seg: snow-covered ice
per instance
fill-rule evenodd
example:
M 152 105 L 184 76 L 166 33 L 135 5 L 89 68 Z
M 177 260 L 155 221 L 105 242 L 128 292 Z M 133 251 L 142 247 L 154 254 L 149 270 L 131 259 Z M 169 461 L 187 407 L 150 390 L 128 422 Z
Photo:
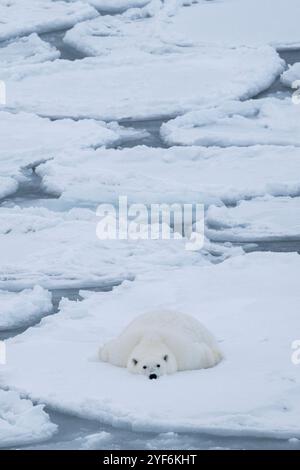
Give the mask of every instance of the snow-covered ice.
M 78 22 L 95 17 L 99 14 L 92 6 L 82 2 L 68 3 L 64 1 L 40 0 L 0 0 L 0 16 L 1 20 L 0 27 L 0 41 L 20 36 L 24 36 L 34 32 L 39 33 L 71 27 Z
M 0 198 L 16 191 L 19 182 L 24 180 L 22 168 L 36 164 L 41 161 L 55 158 L 58 153 L 68 149 L 74 153 L 76 149 L 116 144 L 120 139 L 130 139 L 140 134 L 140 132 L 123 128 L 115 123 L 107 124 L 103 122 L 90 120 L 81 120 L 77 122 L 69 119 L 54 121 L 28 113 L 11 113 L 0 111 L 0 175 L 1 179 L 0 190 Z
M 14 40 L 16 41 L 12 41 L 0 48 L 0 65 L 1 69 L 7 67 L 18 67 L 26 64 L 41 63 L 50 60 L 54 60 L 60 57 L 60 52 L 55 47 L 44 41 L 35 33 L 32 33 L 31 35 Z
M 261 144 L 279 145 L 286 146 L 291 145 L 300 146 L 300 106 L 295 106 L 290 97 L 285 99 L 268 98 L 241 102 L 235 101 L 212 107 L 192 111 L 167 122 L 161 126 L 161 136 L 168 145 L 179 145 L 232 146 L 247 146 Z
M 52 296 L 50 292 L 37 285 L 33 289 L 29 289 L 18 292 L 0 291 L 0 331 L 7 329 L 18 328 L 30 323 L 34 320 L 38 320 L 44 315 L 52 311 Z
M 165 55 L 173 52 L 180 53 L 185 53 L 192 45 L 187 43 L 186 39 L 182 40 L 181 36 L 176 34 L 176 30 L 173 29 L 166 34 L 166 26 L 170 26 L 170 19 L 175 7 L 171 8 L 170 2 L 162 2 L 159 0 L 154 0 L 144 8 L 137 10 L 135 9 L 127 11 L 124 15 L 108 15 L 100 16 L 92 20 L 81 22 L 65 33 L 64 42 L 83 53 L 89 56 L 106 56 L 110 55 L 115 59 L 124 56 L 128 59 L 136 60 L 138 58 L 141 60 L 149 58 L 151 55 Z M 174 6 L 176 2 L 172 2 Z
M 17 446 L 35 442 L 40 442 L 49 438 L 56 432 L 57 426 L 49 421 L 49 417 L 43 409 L 43 405 L 38 405 L 34 406 L 30 400 L 26 399 L 21 399 L 19 395 L 15 392 L 0 390 L 0 448 L 12 446 Z
M 117 204 L 120 195 L 127 195 L 129 202 L 140 202 L 145 204 L 161 202 L 220 203 L 235 203 L 241 200 L 269 194 L 276 196 L 294 196 L 300 194 L 300 163 L 298 147 L 258 146 L 244 148 L 234 147 L 221 148 L 215 147 L 173 147 L 166 149 L 141 146 L 119 150 L 112 149 L 82 150 L 75 153 L 66 152 L 55 159 L 40 165 L 36 171 L 42 177 L 43 187 L 48 191 L 61 195 L 60 201 L 62 205 L 68 201 L 74 204 L 107 202 Z
M 300 240 L 300 198 L 280 197 L 268 197 L 253 199 L 249 201 L 242 201 L 235 207 L 223 207 L 210 206 L 206 215 L 206 223 L 208 227 L 206 234 L 209 238 L 215 241 L 240 241 L 247 242 L 282 240 Z
M 300 436 L 299 371 L 291 360 L 291 343 L 296 339 L 299 322 L 299 306 L 300 296 L 298 285 L 300 258 L 297 254 L 253 253 L 230 259 L 221 264 L 160 271 L 139 276 L 135 282 L 127 282 L 108 293 L 81 293 L 86 298 L 82 303 L 62 300 L 60 313 L 43 319 L 38 328 L 32 328 L 20 336 L 7 342 L 7 348 L 10 359 L 7 373 L 2 377 L 8 385 L 59 410 L 84 417 L 99 419 L 123 428 L 152 431 L 194 431 L 225 435 L 288 438 Z M 157 381 L 149 381 L 145 377 L 132 375 L 126 370 L 93 360 L 99 345 L 117 334 L 136 316 L 145 311 L 164 307 L 179 309 L 201 319 L 220 341 L 226 358 L 219 366 L 208 370 L 184 372 L 162 377 Z
M 246 253 L 233 242 L 247 242 L 300 240 L 300 144 L 299 108 L 292 99 L 252 99 L 278 81 L 291 88 L 300 77 L 300 63 L 287 68 L 276 50 L 300 48 L 299 0 L 65 0 L 0 0 L 0 81 L 6 82 L 6 105 L 0 105 L 0 331 L 39 324 L 6 341 L 7 363 L 0 366 L 0 447 L 19 446 L 49 439 L 58 430 L 42 407 L 84 418 L 89 418 L 130 431 L 159 432 L 158 436 L 136 438 L 136 445 L 147 449 L 190 447 L 190 433 L 182 443 L 180 432 L 225 435 L 300 440 L 299 368 L 292 362 L 293 345 L 299 330 L 299 284 L 300 256 L 296 253 Z M 160 308 L 175 309 L 195 316 L 215 334 L 226 357 L 215 369 L 182 372 L 151 381 L 96 359 L 99 346 L 118 334 L 136 315 Z M 206 204 L 205 245 L 197 251 L 186 250 L 187 240 L 99 240 L 97 205 L 104 202 L 117 206 L 121 195 L 128 197 L 128 203 L 181 203 Z M 85 449 L 115 447 L 116 433 L 98 427 L 85 436 L 72 434 L 71 447 Z M 81 290 L 77 302 L 63 298 L 55 315 L 50 289 L 91 289 L 119 285 L 107 293 Z M 138 120 L 155 120 L 158 149 L 143 145 L 147 126 Z M 119 213 L 109 220 L 117 225 Z
M 98 240 L 96 233 L 97 225 L 101 219 L 96 213 L 87 209 L 73 209 L 68 212 L 55 212 L 42 208 L 30 208 L 22 209 L 0 208 L 0 226 L 5 226 L 4 233 L 0 233 L 0 289 L 20 289 L 39 284 L 47 288 L 87 287 L 98 286 L 126 279 L 133 279 L 135 275 L 145 272 L 150 269 L 155 270 L 162 266 L 169 266 L 170 269 L 191 264 L 208 264 L 204 253 L 186 251 L 185 246 L 186 240 L 120 240 Z
M 16 191 L 18 187 L 18 183 L 15 179 L 8 176 L 7 177 L 3 176 L 0 176 L 0 199 L 1 199 Z
M 219 1 L 203 1 L 188 8 L 180 8 L 170 20 L 169 25 L 166 25 L 165 31 L 167 35 L 169 30 L 174 31 L 192 44 L 214 44 L 232 46 L 269 44 L 279 49 L 300 47 L 300 33 L 298 20 L 300 13 L 300 5 L 298 0 L 223 0 Z
M 149 0 L 82 0 L 82 1 L 91 5 L 103 13 L 117 13 L 122 12 L 128 9 L 142 7 L 151 1 Z M 69 1 L 78 1 L 76 0 L 66 0 Z
M 298 62 L 288 68 L 282 75 L 281 78 L 281 82 L 285 85 L 291 87 L 295 81 L 300 80 L 300 63 Z
M 231 49 L 204 47 L 181 54 L 171 54 L 160 56 L 152 56 L 141 61 L 138 56 L 135 60 L 124 57 L 115 59 L 110 57 L 86 59 L 72 62 L 63 60 L 23 67 L 21 72 L 6 71 L 2 78 L 6 81 L 8 91 L 7 96 L 7 108 L 32 112 L 45 116 L 82 118 L 87 117 L 108 120 L 116 120 L 128 118 L 146 118 L 172 115 L 185 112 L 199 106 L 231 99 L 248 98 L 269 87 L 274 80 L 283 70 L 283 62 L 272 48 L 267 46 L 260 48 L 243 48 Z

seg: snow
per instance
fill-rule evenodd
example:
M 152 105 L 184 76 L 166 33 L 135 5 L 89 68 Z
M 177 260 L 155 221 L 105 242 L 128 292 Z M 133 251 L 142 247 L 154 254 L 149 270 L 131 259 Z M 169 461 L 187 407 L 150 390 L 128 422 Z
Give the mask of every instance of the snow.
M 206 223 L 208 227 L 206 234 L 209 238 L 215 241 L 246 241 L 253 242 L 257 241 L 288 240 L 300 240 L 300 198 L 280 197 L 268 197 L 253 199 L 250 201 L 241 201 L 237 207 L 222 207 L 210 206 L 206 215 Z
M 261 144 L 279 145 L 286 146 L 291 145 L 300 146 L 300 107 L 295 105 L 290 98 L 280 100 L 275 98 L 270 98 L 240 102 L 236 101 L 225 103 L 219 106 L 201 109 L 187 113 L 163 124 L 161 128 L 161 136 L 168 145 L 179 145 L 232 146 L 247 146 Z
M 15 392 L 0 390 L 0 448 L 12 446 L 17 446 L 35 442 L 39 442 L 48 439 L 56 432 L 57 428 L 55 424 L 51 423 L 48 416 L 43 409 L 42 405 L 33 406 L 32 402 L 27 399 L 21 399 L 19 395 Z
M 279 79 L 290 88 L 300 77 L 300 63 L 287 67 L 275 50 L 300 48 L 299 0 L 95 0 L 0 0 L 0 81 L 6 84 L 7 103 L 0 106 L 0 329 L 6 337 L 11 329 L 27 327 L 26 331 L 6 341 L 7 364 L 0 366 L 0 447 L 18 446 L 50 439 L 57 429 L 43 409 L 45 405 L 62 413 L 97 420 L 117 428 L 159 434 L 135 436 L 135 446 L 151 449 L 189 447 L 197 442 L 182 432 L 233 436 L 232 445 L 244 436 L 289 439 L 290 446 L 300 441 L 299 367 L 293 364 L 292 355 L 299 328 L 299 282 L 300 256 L 296 253 L 246 253 L 234 242 L 247 242 L 300 240 L 300 210 L 299 106 L 290 98 L 252 99 Z M 115 336 L 139 314 L 160 308 L 177 310 L 196 316 L 217 338 L 226 357 L 217 367 L 207 370 L 182 372 L 153 381 L 97 360 L 98 347 Z M 101 240 L 96 236 L 100 218 L 95 209 L 99 203 L 118 205 L 120 196 L 127 196 L 129 204 L 177 203 L 205 204 L 205 247 L 192 252 L 186 249 L 187 240 Z M 45 443 L 83 449 L 114 448 L 117 435 L 100 427 L 84 436 L 72 433 L 72 442 Z M 63 298 L 58 313 L 53 314 L 51 289 L 89 289 L 94 291 L 81 290 L 77 302 Z M 131 120 L 134 128 L 156 129 L 149 141 L 159 143 L 156 126 L 164 120 L 159 133 L 167 148 L 138 145 L 148 133 L 127 127 Z M 116 286 L 109 292 L 94 292 L 104 286 Z M 41 33 L 49 33 L 49 42 L 45 42 Z M 110 221 L 118 223 L 117 213 Z M 139 122 L 153 119 L 152 124 Z
M 0 176 L 0 199 L 1 199 L 12 193 L 13 193 L 17 190 L 18 184 L 16 180 L 12 178 Z
M 78 122 L 67 119 L 54 121 L 31 114 L 22 112 L 16 114 L 0 111 L 0 197 L 3 197 L 15 192 L 20 181 L 25 179 L 22 168 L 34 165 L 42 161 L 54 158 L 60 152 L 69 150 L 73 152 L 80 148 L 95 147 L 114 144 L 123 139 L 129 139 L 139 135 L 138 131 L 123 128 L 114 123 L 107 124 L 103 122 L 90 120 L 82 120 Z
M 111 443 L 112 439 L 112 435 L 107 432 L 104 431 L 100 432 L 88 435 L 84 438 L 78 439 L 80 445 L 80 449 L 83 450 L 96 450 L 100 448 L 104 448 L 104 449 Z
M 149 0 L 82 0 L 91 5 L 103 13 L 118 13 L 126 10 L 132 8 L 142 7 L 151 1 Z M 73 1 L 75 0 L 68 0 Z
M 0 235 L 0 288 L 9 290 L 27 288 L 38 284 L 46 288 L 90 287 L 119 282 L 124 279 L 133 279 L 137 274 L 163 266 L 176 267 L 191 264 L 209 264 L 205 257 L 208 253 L 206 248 L 202 253 L 187 251 L 185 247 L 186 240 L 120 240 L 99 240 L 96 235 L 96 228 L 101 219 L 95 212 L 87 209 L 73 209 L 67 212 L 56 212 L 41 208 L 26 208 L 22 209 L 16 208 L 0 208 L 0 227 L 4 226 L 4 231 Z
M 54 60 L 60 57 L 60 53 L 57 49 L 41 39 L 39 37 L 36 33 L 32 33 L 31 35 L 20 38 L 12 42 L 12 41 L 0 48 L 0 60 L 1 68 L 10 67 L 15 67 L 27 64 L 40 63 L 50 60 Z
M 40 33 L 72 27 L 77 22 L 93 18 L 98 15 L 97 11 L 91 6 L 81 2 L 69 3 L 63 1 L 41 0 L 13 0 L 0 0 L 0 16 L 1 20 L 0 37 L 0 42 L 15 37 L 28 35 L 33 32 Z
M 24 67 L 21 72 L 6 71 L 2 78 L 6 81 L 8 91 L 7 108 L 32 112 L 45 116 L 82 118 L 87 117 L 106 120 L 133 119 L 167 116 L 185 112 L 198 106 L 228 99 L 248 98 L 267 88 L 283 70 L 283 62 L 272 48 L 267 46 L 258 49 L 252 48 L 229 49 L 206 47 L 189 50 L 180 54 L 173 53 L 160 56 L 152 55 L 147 59 L 118 57 L 90 58 L 73 62 L 62 60 Z M 122 86 L 119 85 L 122 77 Z
M 297 367 L 291 361 L 291 344 L 297 334 L 299 322 L 299 302 L 298 275 L 300 267 L 299 254 L 252 253 L 230 259 L 218 265 L 198 266 L 152 272 L 138 276 L 135 282 L 127 282 L 108 293 L 82 293 L 84 300 L 78 303 L 63 299 L 60 313 L 43 319 L 39 327 L 30 329 L 21 336 L 6 342 L 10 360 L 8 373 L 3 369 L 5 381 L 8 385 L 59 410 L 78 416 L 102 420 L 115 426 L 142 431 L 202 432 L 222 435 L 291 438 L 300 437 L 299 375 Z M 98 362 L 94 359 L 98 346 L 117 334 L 137 315 L 156 308 L 175 308 L 199 318 L 218 337 L 226 358 L 219 366 L 208 370 L 183 372 L 161 378 L 154 383 L 141 376 L 131 375 L 127 370 Z
M 213 44 L 229 46 L 256 45 L 269 44 L 279 49 L 295 48 L 300 46 L 300 34 L 298 20 L 300 12 L 300 5 L 298 0 L 250 0 L 220 0 L 218 1 L 204 1 L 199 4 L 186 8 L 179 9 L 176 15 L 170 19 L 169 25 L 166 25 L 165 31 L 167 35 L 169 30 L 174 31 L 192 44 Z
M 142 60 L 151 57 L 151 55 L 162 55 L 174 52 L 179 53 L 186 53 L 186 41 L 182 42 L 181 38 L 176 34 L 176 30 L 165 33 L 166 26 L 169 25 L 172 8 L 170 10 L 170 2 L 162 2 L 154 0 L 144 8 L 137 10 L 130 10 L 122 15 L 107 15 L 101 16 L 89 21 L 81 22 L 65 33 L 64 42 L 83 53 L 90 56 L 106 56 L 111 55 L 114 59 L 123 57 Z
M 289 66 L 288 70 L 287 70 L 282 74 L 281 79 L 282 83 L 287 86 L 292 87 L 293 83 L 298 80 L 300 80 L 300 63 L 298 62 L 291 66 Z
M 55 159 L 40 165 L 35 172 L 42 177 L 43 187 L 47 190 L 61 196 L 59 200 L 60 205 L 97 204 L 102 201 L 118 204 L 119 195 L 126 195 L 129 202 L 140 202 L 146 204 L 162 202 L 195 203 L 203 204 L 218 203 L 235 203 L 241 200 L 265 195 L 282 196 L 298 196 L 300 191 L 299 177 L 300 170 L 299 147 L 262 146 L 258 145 L 246 148 L 230 147 L 226 148 L 210 147 L 175 147 L 164 149 L 141 146 L 119 150 L 111 149 L 83 150 L 75 153 L 66 152 Z
M 19 328 L 35 320 L 39 320 L 43 315 L 51 312 L 52 308 L 52 297 L 51 293 L 39 286 L 36 286 L 32 289 L 24 290 L 19 292 L 0 291 L 0 330 Z

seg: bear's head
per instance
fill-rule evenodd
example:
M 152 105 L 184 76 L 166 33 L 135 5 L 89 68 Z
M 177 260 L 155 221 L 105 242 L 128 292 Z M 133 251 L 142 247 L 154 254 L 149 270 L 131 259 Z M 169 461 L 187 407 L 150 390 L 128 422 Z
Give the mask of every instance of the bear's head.
M 177 371 L 177 364 L 175 356 L 163 342 L 162 340 L 154 338 L 145 338 L 134 348 L 129 357 L 127 364 L 128 370 L 132 373 L 145 375 L 150 379 L 156 379 L 165 374 L 171 374 Z

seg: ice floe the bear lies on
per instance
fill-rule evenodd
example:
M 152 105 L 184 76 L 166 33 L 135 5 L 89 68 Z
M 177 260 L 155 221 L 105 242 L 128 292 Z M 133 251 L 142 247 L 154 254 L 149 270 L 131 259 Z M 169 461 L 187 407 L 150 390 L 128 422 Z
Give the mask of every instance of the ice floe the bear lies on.
M 156 379 L 162 375 L 174 373 L 178 371 L 208 368 L 212 367 L 219 363 L 222 358 L 222 354 L 214 337 L 198 320 L 188 315 L 173 311 L 159 311 L 143 314 L 132 321 L 120 335 L 100 348 L 99 355 L 100 360 L 121 367 L 126 367 L 130 372 L 145 375 L 152 379 Z

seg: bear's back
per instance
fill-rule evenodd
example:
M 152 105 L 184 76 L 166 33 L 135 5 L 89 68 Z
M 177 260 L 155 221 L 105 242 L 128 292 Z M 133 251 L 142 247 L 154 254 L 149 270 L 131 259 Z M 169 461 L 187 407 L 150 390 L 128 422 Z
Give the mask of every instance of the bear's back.
M 170 334 L 175 335 L 179 335 L 182 339 L 185 338 L 190 341 L 210 343 L 211 344 L 215 342 L 212 336 L 204 326 L 195 318 L 189 315 L 180 312 L 169 310 L 159 310 L 145 313 L 141 315 L 132 321 L 124 331 L 128 333 L 136 330 L 148 332 L 151 331 L 155 331 L 163 336 Z

